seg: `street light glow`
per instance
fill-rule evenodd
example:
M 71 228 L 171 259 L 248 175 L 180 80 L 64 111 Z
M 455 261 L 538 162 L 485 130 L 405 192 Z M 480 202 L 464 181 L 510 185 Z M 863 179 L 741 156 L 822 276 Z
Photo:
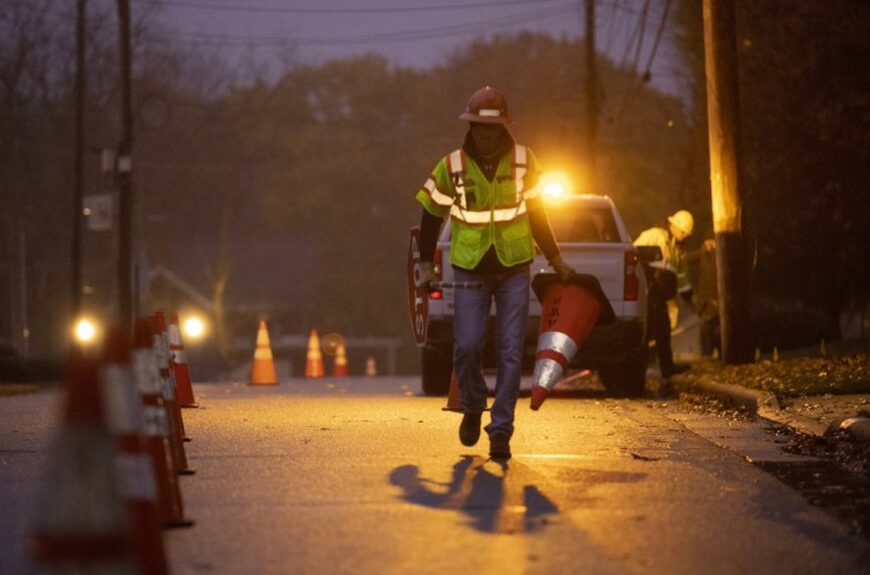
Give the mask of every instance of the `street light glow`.
M 76 340 L 83 344 L 89 344 L 95 341 L 97 334 L 97 327 L 94 321 L 88 318 L 80 318 L 76 323 L 74 327 L 74 333 Z
M 194 340 L 198 340 L 204 337 L 206 329 L 205 323 L 199 316 L 191 316 L 184 321 L 183 328 L 185 336 L 186 336 Z

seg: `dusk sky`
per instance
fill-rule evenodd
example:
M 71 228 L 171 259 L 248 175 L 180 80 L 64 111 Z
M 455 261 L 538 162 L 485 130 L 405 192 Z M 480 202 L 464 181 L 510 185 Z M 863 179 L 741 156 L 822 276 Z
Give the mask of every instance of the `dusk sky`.
M 528 30 L 575 38 L 583 34 L 583 0 L 131 0 L 134 14 L 154 4 L 162 5 L 169 43 L 217 50 L 230 61 L 255 61 L 273 75 L 281 68 L 281 54 L 292 50 L 297 61 L 313 63 L 370 52 L 383 53 L 394 65 L 424 68 L 440 64 L 450 52 L 476 38 L 484 38 L 496 33 L 510 34 Z M 650 64 L 653 86 L 671 93 L 682 94 L 682 72 L 675 54 L 672 9 L 665 21 L 660 45 L 651 59 L 657 31 L 661 24 L 667 0 L 597 0 L 597 49 L 618 64 L 633 65 L 642 73 Z

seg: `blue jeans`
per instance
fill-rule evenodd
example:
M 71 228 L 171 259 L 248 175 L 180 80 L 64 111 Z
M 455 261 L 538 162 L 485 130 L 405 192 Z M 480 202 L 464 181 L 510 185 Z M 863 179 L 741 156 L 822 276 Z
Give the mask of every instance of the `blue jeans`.
M 460 288 L 455 290 L 454 303 L 454 369 L 459 383 L 461 400 L 466 413 L 480 413 L 485 409 L 487 401 L 487 387 L 482 371 L 483 352 L 488 320 L 493 299 L 496 306 L 496 330 L 497 372 L 494 401 L 491 410 L 491 422 L 485 429 L 490 436 L 497 431 L 505 433 L 510 437 L 513 432 L 514 411 L 518 396 L 522 369 L 523 346 L 529 306 L 529 267 L 507 272 L 483 274 L 469 272 L 459 268 L 454 268 L 454 281 L 459 282 L 477 282 L 483 285 L 480 289 Z

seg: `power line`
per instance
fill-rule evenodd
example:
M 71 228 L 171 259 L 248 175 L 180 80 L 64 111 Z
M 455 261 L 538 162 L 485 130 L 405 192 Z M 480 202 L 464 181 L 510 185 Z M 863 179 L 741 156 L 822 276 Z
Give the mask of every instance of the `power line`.
M 215 4 L 190 0 L 166 0 L 160 3 L 153 0 L 133 0 L 137 3 L 157 5 L 200 10 L 240 12 L 247 13 L 341 15 L 428 12 L 451 10 L 461 10 L 487 7 L 492 8 L 527 5 L 538 5 L 557 0 L 514 0 L 486 1 L 420 6 L 389 7 L 325 8 L 315 8 L 283 7 L 259 5 L 242 5 L 223 3 Z
M 160 41 L 175 41 L 234 47 L 301 45 L 339 45 L 413 41 L 475 33 L 479 33 L 493 27 L 504 27 L 552 18 L 574 10 L 574 5 L 553 6 L 548 10 L 535 10 L 500 18 L 443 27 L 353 36 L 313 37 L 231 35 L 224 35 L 200 33 L 194 33 L 169 36 L 149 34 L 148 38 Z
M 647 61 L 644 74 L 644 78 L 648 78 L 650 73 L 652 64 L 656 55 L 667 19 L 671 3 L 671 0 L 665 0 L 665 7 L 657 30 L 655 39 Z
M 642 78 L 643 82 L 648 82 L 650 72 L 668 16 L 671 0 L 665 0 L 665 5 L 656 34 L 655 40 L 647 62 L 647 66 Z M 631 101 L 635 96 L 639 84 L 637 76 L 634 75 L 625 91 L 619 108 L 616 114 L 616 123 L 618 124 Z M 636 75 L 638 61 L 640 54 L 640 45 L 643 35 L 641 31 L 634 63 L 632 67 L 632 73 Z M 642 16 L 642 23 L 645 28 L 646 9 Z M 649 4 L 649 0 L 646 0 L 645 9 Z
M 643 33 L 646 23 L 646 17 L 650 2 L 650 0 L 645 0 L 643 9 L 634 31 L 631 36 L 624 52 L 620 67 L 625 68 L 629 59 L 629 55 L 637 40 L 638 43 L 638 50 L 636 55 L 636 59 L 639 55 L 639 45 L 642 41 Z M 633 70 L 636 70 L 637 60 L 635 60 Z

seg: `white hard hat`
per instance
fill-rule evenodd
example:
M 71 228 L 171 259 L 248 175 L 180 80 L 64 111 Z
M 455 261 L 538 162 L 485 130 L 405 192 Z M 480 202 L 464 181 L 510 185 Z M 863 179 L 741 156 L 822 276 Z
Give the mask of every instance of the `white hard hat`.
M 693 215 L 688 210 L 680 210 L 668 217 L 668 222 L 675 228 L 681 232 L 687 237 L 692 234 L 694 223 Z

